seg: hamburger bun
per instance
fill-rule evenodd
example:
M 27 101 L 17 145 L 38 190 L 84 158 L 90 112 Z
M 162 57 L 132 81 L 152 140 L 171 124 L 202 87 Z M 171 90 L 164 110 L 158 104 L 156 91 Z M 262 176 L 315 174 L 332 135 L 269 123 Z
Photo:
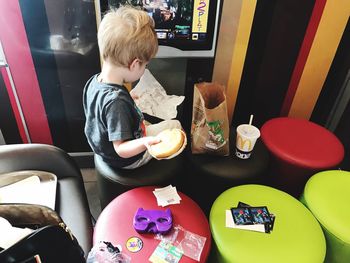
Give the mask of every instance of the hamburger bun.
M 180 150 L 183 145 L 185 138 L 184 139 L 185 136 L 183 132 L 179 129 L 166 129 L 158 134 L 157 136 L 161 141 L 160 143 L 156 144 L 150 146 L 150 154 L 157 158 L 166 158 L 176 153 Z

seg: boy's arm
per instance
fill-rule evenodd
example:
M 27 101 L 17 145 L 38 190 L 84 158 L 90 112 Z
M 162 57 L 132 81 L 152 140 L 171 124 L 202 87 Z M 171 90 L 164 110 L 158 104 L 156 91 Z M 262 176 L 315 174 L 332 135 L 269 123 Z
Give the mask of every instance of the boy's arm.
M 160 139 L 156 137 L 150 136 L 146 136 L 148 137 L 144 137 L 137 139 L 126 141 L 113 141 L 113 145 L 116 152 L 120 157 L 125 158 L 129 158 L 134 156 L 146 150 L 148 144 L 148 146 L 159 143 Z

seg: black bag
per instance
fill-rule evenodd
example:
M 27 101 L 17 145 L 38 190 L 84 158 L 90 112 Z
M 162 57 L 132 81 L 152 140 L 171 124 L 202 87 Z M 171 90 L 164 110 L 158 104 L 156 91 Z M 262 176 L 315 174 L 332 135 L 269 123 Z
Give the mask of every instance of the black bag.
M 44 206 L 28 204 L 0 204 L 0 216 L 8 220 L 13 226 L 20 227 L 27 227 L 36 230 L 7 249 L 0 251 L 0 263 L 12 263 L 36 262 L 34 258 L 38 254 L 42 263 L 71 263 L 80 263 L 85 262 L 84 253 L 77 241 L 58 214 L 53 210 Z

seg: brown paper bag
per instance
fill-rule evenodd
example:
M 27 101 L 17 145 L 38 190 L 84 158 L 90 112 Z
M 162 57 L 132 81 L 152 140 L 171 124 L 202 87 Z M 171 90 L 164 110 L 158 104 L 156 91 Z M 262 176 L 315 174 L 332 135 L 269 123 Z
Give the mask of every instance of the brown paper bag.
M 194 88 L 193 105 L 193 110 L 191 132 L 191 143 L 192 153 L 195 154 L 207 153 L 219 155 L 229 155 L 229 126 L 226 101 L 225 90 L 224 86 L 214 83 L 210 83 L 202 82 L 204 83 L 195 84 Z

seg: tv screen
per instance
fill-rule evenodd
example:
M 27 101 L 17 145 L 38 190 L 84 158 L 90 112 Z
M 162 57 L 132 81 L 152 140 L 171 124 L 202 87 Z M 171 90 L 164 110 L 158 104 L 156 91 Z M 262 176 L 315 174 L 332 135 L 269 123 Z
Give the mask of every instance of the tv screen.
M 157 57 L 170 57 L 175 56 L 179 57 L 183 56 L 196 57 L 209 57 L 214 56 L 214 51 L 216 39 L 216 35 L 218 20 L 219 0 L 108 0 L 108 3 L 103 5 L 101 0 L 101 13 L 111 8 L 117 8 L 121 5 L 132 4 L 130 5 L 138 6 L 147 12 L 155 21 L 155 27 L 160 47 Z

